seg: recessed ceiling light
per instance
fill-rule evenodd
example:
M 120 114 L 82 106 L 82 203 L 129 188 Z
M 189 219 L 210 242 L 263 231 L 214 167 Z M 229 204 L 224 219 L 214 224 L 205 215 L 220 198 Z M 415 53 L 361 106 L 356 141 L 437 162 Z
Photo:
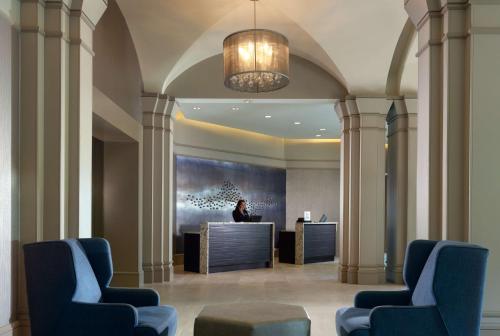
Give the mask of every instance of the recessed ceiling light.
M 319 134 L 316 134 L 316 137 L 321 137 L 323 135 Z
M 232 107 L 232 110 L 235 111 L 239 110 L 241 108 L 237 107 Z
M 196 106 L 192 108 L 194 109 L 192 110 L 199 110 L 202 108 L 198 106 Z
M 270 115 L 266 115 L 265 118 L 268 119 L 272 118 L 272 116 Z
M 302 123 L 298 121 L 295 121 L 294 123 L 295 125 L 299 125 Z
M 320 128 L 322 129 L 318 129 L 321 131 L 326 131 L 326 128 Z

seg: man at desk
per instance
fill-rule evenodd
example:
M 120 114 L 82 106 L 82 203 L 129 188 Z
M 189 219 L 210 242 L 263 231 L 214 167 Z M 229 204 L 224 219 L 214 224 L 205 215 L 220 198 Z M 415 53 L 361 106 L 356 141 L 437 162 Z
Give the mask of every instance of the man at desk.
M 250 217 L 246 209 L 246 202 L 243 200 L 239 200 L 237 203 L 235 210 L 232 212 L 233 220 L 236 222 L 246 222 L 250 221 Z

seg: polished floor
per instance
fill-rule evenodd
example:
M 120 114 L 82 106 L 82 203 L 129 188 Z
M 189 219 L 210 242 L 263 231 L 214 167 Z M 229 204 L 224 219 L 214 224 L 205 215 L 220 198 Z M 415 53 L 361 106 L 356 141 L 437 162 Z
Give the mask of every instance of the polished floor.
M 352 304 L 353 298 L 358 291 L 370 289 L 380 290 L 385 289 L 395 290 L 400 287 L 394 285 L 372 286 L 346 285 L 338 282 L 337 273 L 337 263 L 325 263 L 311 264 L 300 266 L 276 263 L 275 269 L 263 269 L 229 272 L 206 275 L 184 272 L 181 267 L 176 269 L 175 280 L 170 284 L 152 286 L 159 291 L 162 303 L 175 306 L 179 314 L 178 336 L 192 336 L 194 319 L 204 305 L 221 303 L 266 301 L 301 305 L 305 307 L 312 321 L 312 336 L 334 336 L 334 321 L 335 311 L 340 307 Z

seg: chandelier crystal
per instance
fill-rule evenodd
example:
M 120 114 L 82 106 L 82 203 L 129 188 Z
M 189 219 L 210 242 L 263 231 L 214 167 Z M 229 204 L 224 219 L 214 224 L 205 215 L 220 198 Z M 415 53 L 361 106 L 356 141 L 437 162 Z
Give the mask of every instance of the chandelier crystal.
M 256 29 L 256 13 L 255 4 L 256 0 L 250 0 L 254 2 L 254 29 L 245 30 L 234 33 L 226 37 L 223 42 L 224 58 L 224 83 L 226 87 L 238 91 L 254 93 L 274 91 L 283 88 L 289 84 L 289 50 L 287 38 L 281 34 L 271 30 L 261 29 Z

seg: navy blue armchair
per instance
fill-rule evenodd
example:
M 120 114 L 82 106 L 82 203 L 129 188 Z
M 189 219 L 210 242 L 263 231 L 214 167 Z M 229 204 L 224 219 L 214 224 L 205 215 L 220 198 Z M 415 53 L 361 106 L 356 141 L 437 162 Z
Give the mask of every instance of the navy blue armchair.
M 431 241 L 417 240 L 409 244 L 406 254 L 403 275 L 407 288 L 401 291 L 370 291 L 360 292 L 355 298 L 355 306 L 338 310 L 336 316 L 337 335 L 343 336 L 478 336 L 482 309 L 482 303 L 488 250 L 476 245 L 450 241 Z
M 27 290 L 32 336 L 174 336 L 176 331 L 177 315 L 175 308 L 159 304 L 159 294 L 151 289 L 110 288 L 109 286 L 113 273 L 111 254 L 109 243 L 103 239 L 90 239 L 68 240 L 42 242 L 24 245 Z

